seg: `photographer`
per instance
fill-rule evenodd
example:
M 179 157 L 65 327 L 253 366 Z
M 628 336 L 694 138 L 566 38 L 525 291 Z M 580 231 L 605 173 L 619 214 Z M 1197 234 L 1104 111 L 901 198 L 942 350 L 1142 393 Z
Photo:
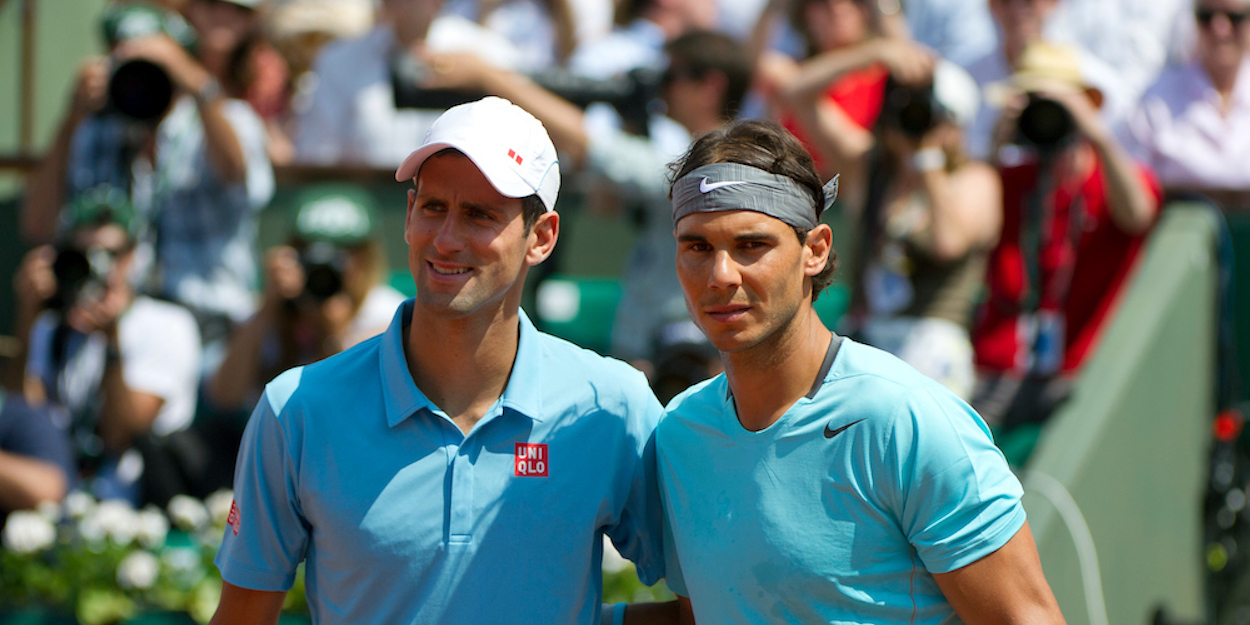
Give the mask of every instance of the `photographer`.
M 851 306 L 845 322 L 853 334 L 861 335 L 867 343 L 894 354 L 924 374 L 944 384 L 964 400 L 971 396 L 975 378 L 968 327 L 983 277 L 988 252 L 1000 232 L 1002 195 L 998 174 L 986 163 L 967 159 L 962 148 L 963 128 L 976 116 L 980 92 L 971 77 L 951 62 L 937 61 L 931 79 L 915 87 L 890 80 L 867 165 L 866 195 L 863 207 L 852 208 L 857 215 Z
M 1022 53 L 1017 71 L 999 93 L 1007 97 L 995 135 L 1003 161 L 998 164 L 1003 183 L 1004 213 L 999 242 L 991 252 L 987 277 L 988 292 L 974 327 L 973 340 L 980 377 L 972 403 L 989 423 L 1009 429 L 1018 425 L 1044 421 L 1068 395 L 1072 379 L 1096 343 L 1102 325 L 1109 317 L 1159 209 L 1161 190 L 1152 172 L 1134 162 L 1118 144 L 1097 111 L 1103 95 L 1081 77 L 1077 54 L 1073 49 L 1036 42 Z
M 384 330 L 404 298 L 398 291 L 381 282 L 386 265 L 381 243 L 375 234 L 376 220 L 370 197 L 358 189 L 338 184 L 309 188 L 296 200 L 290 244 L 269 249 L 265 262 L 266 285 L 261 310 L 240 326 L 232 338 L 225 357 L 208 386 L 214 404 L 229 410 L 249 407 L 256 402 L 265 383 L 286 369 L 316 361 L 345 349 Z
M 225 335 L 232 323 L 246 317 L 253 308 L 255 212 L 266 205 L 273 191 L 273 174 L 265 152 L 263 123 L 244 101 L 225 98 L 219 79 L 189 49 L 205 54 L 217 49 L 210 40 L 197 45 L 196 30 L 216 36 L 233 17 L 214 0 L 188 0 L 184 8 L 195 30 L 175 14 L 138 2 L 112 2 L 101 19 L 110 57 L 88 60 L 82 67 L 70 107 L 50 151 L 25 185 L 27 195 L 21 218 L 23 234 L 31 243 L 47 243 L 57 236 L 63 201 L 104 183 L 125 192 L 137 209 L 136 242 L 140 249 L 138 271 L 145 274 L 147 290 L 187 306 L 196 315 L 207 343 Z
M 51 406 L 67 423 L 81 473 L 98 496 L 123 498 L 137 504 L 144 494 L 139 480 L 144 473 L 145 458 L 136 447 L 153 448 L 191 423 L 195 408 L 201 343 L 193 317 L 182 307 L 137 294 L 131 281 L 136 254 L 133 236 L 134 212 L 121 191 L 100 187 L 82 195 L 64 209 L 65 231 L 56 247 L 44 246 L 30 251 L 24 258 L 13 281 L 17 304 L 15 333 L 22 345 L 6 376 L 6 387 L 15 392 L 21 388 L 31 404 Z

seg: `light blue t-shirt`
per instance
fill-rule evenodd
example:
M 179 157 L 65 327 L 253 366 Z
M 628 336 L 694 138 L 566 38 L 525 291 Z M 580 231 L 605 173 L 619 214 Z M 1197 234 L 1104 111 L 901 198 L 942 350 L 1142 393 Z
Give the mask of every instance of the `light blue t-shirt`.
M 522 312 L 518 353 L 504 395 L 466 435 L 414 385 L 403 354 L 403 327 L 411 322 L 412 300 L 401 306 L 387 332 L 331 358 L 286 372 L 269 384 L 247 427 L 235 470 L 235 508 L 216 562 L 226 582 L 252 590 L 281 591 L 291 588 L 298 562 L 305 559 L 307 592 L 313 623 L 598 623 L 600 618 L 602 537 L 606 533 L 623 555 L 636 563 L 640 578 L 650 584 L 664 575 L 660 508 L 654 473 L 654 429 L 661 411 L 642 374 L 628 366 L 537 331 Z
M 753 433 L 740 426 L 724 374 L 674 397 L 656 434 L 661 490 L 672 545 L 666 544 L 668 584 L 676 593 L 689 597 L 699 623 L 809 623 L 938 624 L 953 614 L 932 575 L 967 566 L 1001 547 L 1023 527 L 1022 489 L 978 415 L 949 391 L 883 351 L 844 339 L 838 354 L 813 399 L 802 398 L 768 429 Z

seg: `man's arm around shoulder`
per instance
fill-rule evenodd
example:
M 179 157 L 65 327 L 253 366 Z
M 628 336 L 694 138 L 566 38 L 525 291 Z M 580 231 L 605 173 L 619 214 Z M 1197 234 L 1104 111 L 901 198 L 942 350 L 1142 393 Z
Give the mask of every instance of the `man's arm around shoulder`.
M 1027 624 L 1064 624 L 1064 618 L 1043 573 L 1033 536 L 1027 523 L 1002 547 L 993 553 L 967 566 L 950 572 L 932 575 L 943 593 L 962 621 L 968 625 Z
M 273 625 L 277 623 L 285 598 L 286 592 L 259 591 L 239 587 L 223 581 L 221 598 L 217 609 L 209 625 Z

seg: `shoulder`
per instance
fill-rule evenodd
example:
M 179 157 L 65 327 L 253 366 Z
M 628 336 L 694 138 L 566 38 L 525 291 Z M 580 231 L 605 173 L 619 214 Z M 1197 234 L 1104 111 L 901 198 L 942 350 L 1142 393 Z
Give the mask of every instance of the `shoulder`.
M 536 332 L 538 346 L 544 361 L 544 367 L 550 367 L 558 384 L 591 384 L 598 390 L 624 394 L 651 393 L 645 377 L 641 372 L 623 361 L 602 355 L 561 338 L 542 332 Z
M 694 385 L 671 399 L 664 410 L 664 414 L 657 429 L 657 442 L 675 436 L 679 436 L 681 432 L 712 426 L 721 421 L 720 416 L 725 412 L 728 395 L 727 381 L 723 373 Z
M 1139 106 L 1152 106 L 1156 103 L 1166 103 L 1170 109 L 1176 104 L 1199 99 L 1204 91 L 1200 74 L 1201 70 L 1198 66 L 1190 64 L 1168 66 L 1163 70 L 1155 81 L 1144 92 Z
M 352 398 L 379 386 L 381 377 L 378 349 L 383 336 L 379 335 L 368 339 L 348 349 L 317 362 L 287 370 L 266 385 L 264 400 L 275 415 L 282 415 L 294 406 L 322 407 L 352 403 Z
M 965 415 L 972 410 L 964 402 L 939 383 L 920 373 L 898 358 L 882 350 L 846 339 L 836 362 L 821 391 L 814 400 L 813 405 L 827 404 L 828 409 L 861 416 L 869 423 L 869 429 L 880 428 L 889 433 L 899 426 L 907 427 L 918 418 L 922 421 L 928 420 L 930 414 L 951 412 Z
M 137 332 L 153 339 L 164 341 L 173 338 L 193 339 L 198 343 L 200 338 L 198 326 L 193 315 L 184 307 L 178 304 L 145 296 L 138 296 L 122 319 L 124 331 L 131 333 Z

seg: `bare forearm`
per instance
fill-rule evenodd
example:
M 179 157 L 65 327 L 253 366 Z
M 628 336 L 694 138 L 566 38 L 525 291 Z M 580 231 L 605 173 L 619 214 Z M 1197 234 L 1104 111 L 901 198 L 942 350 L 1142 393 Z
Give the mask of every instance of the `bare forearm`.
M 58 501 L 64 497 L 67 481 L 63 471 L 54 464 L 33 458 L 0 451 L 0 508 L 8 510 L 32 509 L 45 501 Z
M 19 309 L 15 320 L 14 333 L 17 350 L 10 358 L 3 372 L 3 376 L 0 383 L 4 390 L 17 395 L 25 396 L 26 382 L 26 369 L 29 358 L 29 343 L 35 315 L 32 311 Z
M 27 178 L 25 188 L 25 200 L 19 217 L 21 233 L 26 242 L 32 244 L 50 243 L 55 239 L 60 210 L 64 202 L 67 169 L 73 137 L 84 116 L 72 110 L 65 117 L 49 151 L 42 160 L 38 168 Z
M 871 64 L 877 59 L 868 44 L 862 44 L 850 48 L 822 53 L 803 63 L 799 75 L 781 90 L 782 99 L 794 106 L 799 106 L 802 102 L 818 99 L 825 91 L 829 84 L 848 72 Z
M 536 117 L 543 123 L 556 147 L 570 159 L 575 167 L 581 165 L 587 152 L 589 140 L 584 128 L 584 113 L 576 106 L 545 89 L 523 75 L 501 70 L 489 71 L 484 78 L 485 90 L 510 100 Z
M 1091 137 L 1091 143 L 1103 165 L 1110 214 L 1113 220 L 1120 229 L 1129 234 L 1139 234 L 1147 230 L 1153 222 L 1157 207 L 1157 203 L 1144 186 L 1131 157 L 1109 136 Z
M 266 305 L 251 319 L 238 328 L 231 338 L 225 357 L 211 381 L 209 388 L 215 402 L 224 407 L 239 407 L 246 401 L 249 391 L 259 386 L 260 354 L 261 345 L 267 331 L 274 326 L 272 306 Z
M 120 362 L 109 362 L 106 366 L 102 385 L 103 401 L 98 423 L 99 433 L 107 448 L 114 451 L 119 451 L 129 448 L 135 438 L 149 431 L 164 401 L 156 396 L 129 388 L 124 378 L 123 368 Z
M 221 178 L 228 183 L 240 183 L 246 179 L 246 161 L 242 147 L 233 127 L 221 111 L 225 101 L 222 97 L 209 102 L 198 103 L 200 115 L 204 127 L 206 147 L 210 162 Z

